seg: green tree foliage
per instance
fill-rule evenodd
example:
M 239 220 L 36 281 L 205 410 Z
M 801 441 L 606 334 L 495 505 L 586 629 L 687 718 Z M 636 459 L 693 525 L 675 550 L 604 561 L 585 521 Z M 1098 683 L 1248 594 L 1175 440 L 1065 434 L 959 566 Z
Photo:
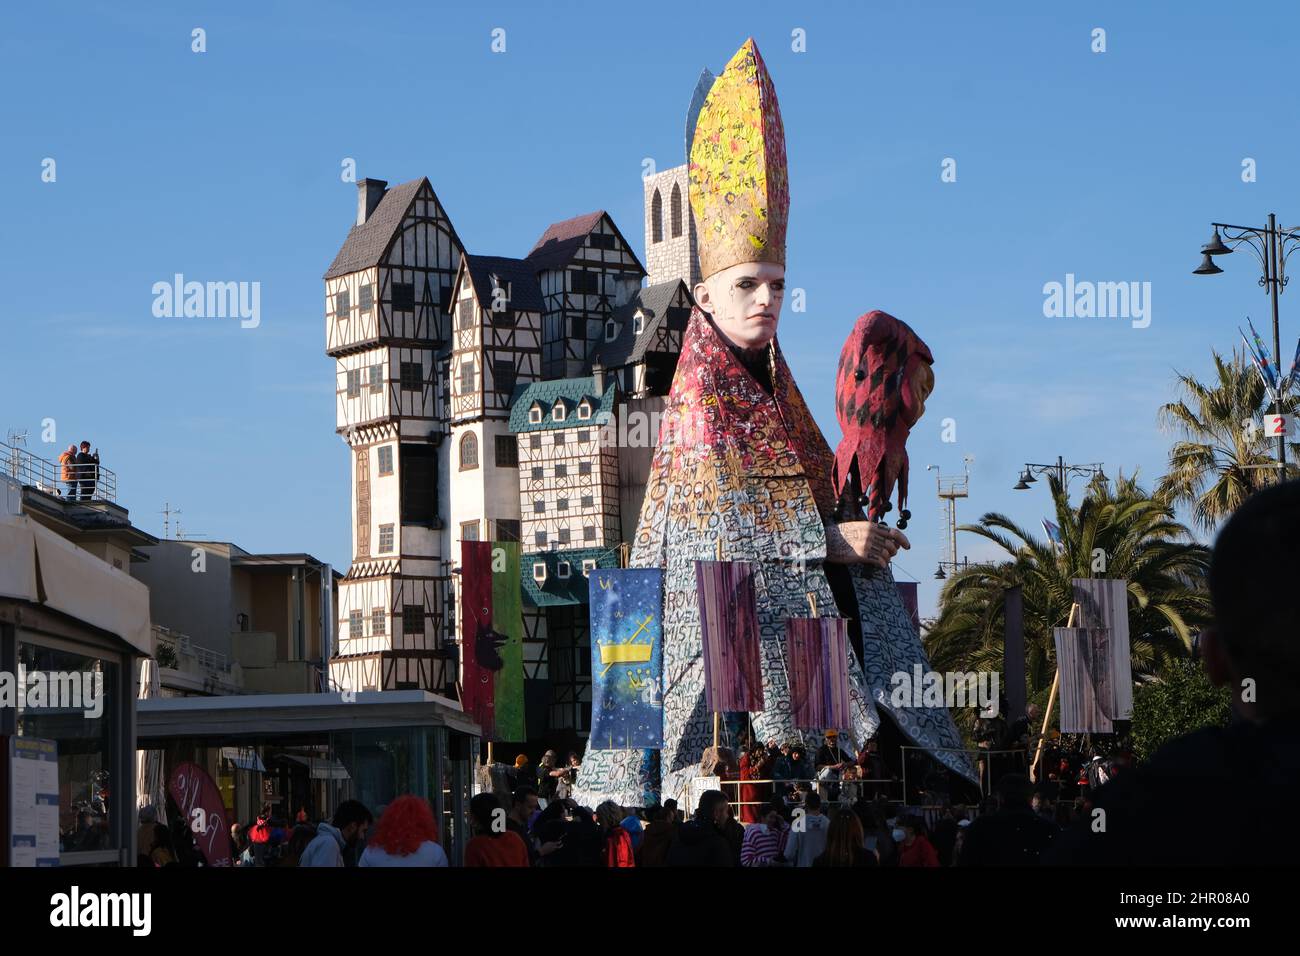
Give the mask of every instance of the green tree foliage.
M 1146 760 L 1168 740 L 1202 727 L 1227 725 L 1231 715 L 1229 689 L 1212 687 L 1197 658 L 1187 658 L 1171 662 L 1162 672 L 1159 679 L 1142 684 L 1135 693 L 1131 735 L 1135 756 L 1140 760 Z
M 1029 700 L 1045 704 L 1055 670 L 1054 627 L 1066 626 L 1073 601 L 1071 578 L 1107 577 L 1127 580 L 1131 653 L 1135 679 L 1142 681 L 1161 673 L 1168 662 L 1189 656 L 1193 632 L 1208 620 L 1210 608 L 1205 583 L 1209 550 L 1191 539 L 1190 529 L 1177 521 L 1168 497 L 1148 494 L 1131 478 L 1093 480 L 1078 507 L 1073 506 L 1055 478 L 1049 480 L 1056 521 L 1061 530 L 1062 545 L 1054 545 L 998 513 L 986 513 L 977 524 L 961 528 L 996 544 L 1006 558 L 967 566 L 950 577 L 941 594 L 939 617 L 925 639 L 934 670 L 1003 670 L 1005 589 L 1019 584 L 1023 591 L 1027 687 Z M 960 723 L 970 723 L 970 714 L 954 714 Z
M 1214 350 L 1215 377 L 1208 385 L 1185 373 L 1176 373 L 1182 399 L 1163 406 L 1158 413 L 1162 426 L 1183 436 L 1170 450 L 1169 471 L 1157 489 L 1177 505 L 1189 505 L 1196 526 L 1211 532 L 1256 490 L 1277 480 L 1277 471 L 1267 466 L 1275 462 L 1275 441 L 1264 434 L 1261 415 L 1271 403 L 1261 377 L 1243 353 L 1235 351 L 1227 362 Z M 1294 415 L 1300 405 L 1300 395 L 1292 394 L 1283 397 L 1283 412 Z M 1294 463 L 1300 445 L 1289 443 L 1288 459 Z M 1288 468 L 1289 477 L 1296 477 L 1296 468 Z

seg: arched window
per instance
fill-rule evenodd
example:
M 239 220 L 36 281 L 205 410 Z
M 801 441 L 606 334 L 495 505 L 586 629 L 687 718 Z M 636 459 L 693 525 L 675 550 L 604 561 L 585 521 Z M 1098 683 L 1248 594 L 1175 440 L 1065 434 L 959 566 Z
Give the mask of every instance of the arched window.
M 462 437 L 459 448 L 460 470 L 476 469 L 479 464 L 478 442 L 476 434 L 472 432 L 468 432 Z
M 658 243 L 663 240 L 663 224 L 662 197 L 657 187 L 652 198 L 652 206 L 651 210 L 652 220 L 652 243 Z
M 674 183 L 671 196 L 671 237 L 676 238 L 682 236 L 682 207 L 681 192 L 678 184 Z

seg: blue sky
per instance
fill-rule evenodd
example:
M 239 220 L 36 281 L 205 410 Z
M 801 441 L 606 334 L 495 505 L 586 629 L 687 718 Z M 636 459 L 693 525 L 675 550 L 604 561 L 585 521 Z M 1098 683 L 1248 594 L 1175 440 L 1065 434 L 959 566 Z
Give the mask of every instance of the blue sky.
M 359 175 L 399 182 L 427 174 L 470 252 L 522 256 L 549 222 L 604 207 L 642 254 L 641 161 L 665 168 L 682 162 L 684 115 L 701 67 L 717 69 L 753 34 L 774 77 L 787 130 L 792 198 L 786 282 L 807 291 L 807 312 L 783 315 L 779 338 L 830 443 L 837 441 L 832 378 L 840 347 L 858 314 L 881 307 L 912 325 L 935 351 L 937 388 L 912 439 L 914 548 L 898 561 L 898 576 L 920 578 L 923 614 L 935 606 L 942 520 L 927 463 L 954 472 L 972 454 L 971 494 L 958 519 L 998 509 L 1033 527 L 1047 512 L 1047 490 L 1010 491 L 1024 461 L 1098 461 L 1152 481 L 1163 472 L 1170 439 L 1157 428 L 1156 408 L 1171 397 L 1174 368 L 1207 374 L 1210 346 L 1228 350 L 1246 313 L 1265 331 L 1268 309 L 1248 252 L 1233 255 L 1215 279 L 1190 275 L 1212 220 L 1259 224 L 1273 210 L 1288 224 L 1298 220 L 1290 58 L 1297 17 L 1289 6 L 1260 4 L 1242 14 L 1221 3 L 1000 3 L 747 4 L 707 10 L 699 3 L 131 3 L 83 3 L 16 7 L 0 40 L 4 201 L 0 240 L 7 298 L 0 355 L 0 426 L 29 429 L 31 448 L 52 458 L 66 441 L 88 438 L 118 475 L 120 498 L 140 526 L 160 535 L 164 500 L 182 508 L 184 529 L 260 551 L 307 551 L 344 569 L 349 557 L 347 449 L 333 431 L 333 362 L 325 356 L 321 278 L 355 216 L 355 185 L 340 180 L 341 162 L 354 157 Z M 155 318 L 151 286 L 180 272 L 190 279 L 261 282 L 261 326 L 249 330 L 234 320 Z M 1080 280 L 1151 282 L 1151 326 L 1138 330 L 1126 319 L 1044 318 L 1043 286 L 1070 273 Z M 1283 295 L 1283 352 L 1300 330 Z M 40 446 L 42 419 L 56 419 L 59 444 Z M 194 27 L 207 30 L 207 53 L 190 51 Z M 506 29 L 506 53 L 491 53 L 491 30 Z M 940 182 L 943 159 L 956 159 L 957 182 Z M 941 422 L 955 418 L 958 442 L 941 442 Z M 1095 27 L 1106 29 L 1106 53 L 1090 50 Z M 41 182 L 44 158 L 57 161 L 57 181 Z M 1241 181 L 1244 158 L 1256 160 L 1258 181 Z M 806 52 L 791 51 L 792 30 L 806 30 Z M 962 554 L 988 555 L 964 535 Z

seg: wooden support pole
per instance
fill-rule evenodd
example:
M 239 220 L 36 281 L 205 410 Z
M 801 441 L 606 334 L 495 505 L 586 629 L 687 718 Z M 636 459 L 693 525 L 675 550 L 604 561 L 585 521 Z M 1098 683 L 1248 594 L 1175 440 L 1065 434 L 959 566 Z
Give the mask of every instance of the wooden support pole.
M 1029 776 L 1032 784 L 1037 782 L 1037 770 L 1042 754 L 1046 733 L 1052 714 L 1059 689 L 1060 672 L 1058 667 L 1055 673 L 1041 729 L 1034 760 L 1031 766 Z M 1076 602 L 1072 607 L 1067 622 L 1067 628 L 1073 628 L 1079 607 Z
M 716 760 L 720 740 L 721 718 L 720 712 L 715 711 L 713 715 L 713 744 Z M 723 542 L 720 536 L 715 543 L 715 552 L 716 560 L 723 561 Z

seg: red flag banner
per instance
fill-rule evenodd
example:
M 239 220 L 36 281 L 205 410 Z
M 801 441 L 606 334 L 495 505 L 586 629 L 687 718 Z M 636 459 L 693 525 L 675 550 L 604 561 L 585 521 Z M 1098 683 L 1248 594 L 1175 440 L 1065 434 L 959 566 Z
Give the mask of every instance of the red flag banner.
M 745 561 L 696 561 L 697 592 L 705 673 L 706 706 L 710 712 L 759 712 L 764 709 L 760 643 L 752 564 Z
M 481 726 L 484 740 L 493 740 L 496 733 L 495 704 L 495 674 L 504 665 L 499 651 L 504 642 L 504 636 L 496 633 L 492 626 L 492 604 L 493 590 L 491 542 L 462 541 L 461 582 L 461 643 L 462 677 L 461 699 L 463 709 Z
M 193 834 L 196 845 L 210 867 L 231 867 L 230 822 L 218 788 L 205 770 L 193 763 L 186 762 L 175 767 L 168 780 L 168 792 L 180 811 L 185 822 Z
M 795 729 L 806 730 L 847 729 L 850 725 L 850 694 L 848 678 L 848 641 L 847 620 L 840 618 L 798 618 L 786 620 L 787 669 L 789 678 L 792 715 Z

